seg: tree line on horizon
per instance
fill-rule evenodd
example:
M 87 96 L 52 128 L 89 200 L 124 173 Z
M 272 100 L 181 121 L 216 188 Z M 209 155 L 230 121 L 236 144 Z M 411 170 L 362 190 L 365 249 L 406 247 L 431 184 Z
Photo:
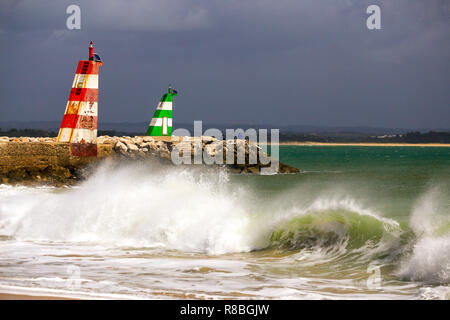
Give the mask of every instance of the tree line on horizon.
M 370 135 L 354 132 L 328 133 L 306 133 L 286 131 L 281 130 L 279 135 L 280 141 L 287 142 L 328 142 L 332 143 L 359 142 L 398 143 L 450 143 L 450 131 L 436 132 L 438 131 L 431 131 L 424 133 L 418 131 L 414 131 L 403 134 L 377 135 L 379 136 Z M 0 129 L 0 136 L 15 137 L 55 137 L 59 134 L 56 131 L 36 129 L 19 129 L 13 128 L 6 130 Z M 124 132 L 112 130 L 98 130 L 98 136 L 108 135 L 109 136 L 141 136 L 143 133 L 129 132 Z M 271 140 L 269 135 L 268 139 Z

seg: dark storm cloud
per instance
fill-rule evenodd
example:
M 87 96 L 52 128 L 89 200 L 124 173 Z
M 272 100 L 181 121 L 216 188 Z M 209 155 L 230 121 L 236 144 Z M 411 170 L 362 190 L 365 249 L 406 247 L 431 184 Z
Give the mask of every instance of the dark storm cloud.
M 88 42 L 93 39 L 106 64 L 101 69 L 100 88 L 100 116 L 103 121 L 140 121 L 150 119 L 157 100 L 171 82 L 180 92 L 176 102 L 175 122 L 190 122 L 196 119 L 212 122 L 233 123 L 307 124 L 322 125 L 366 125 L 390 127 L 450 127 L 450 59 L 449 1 L 353 1 L 319 0 L 293 1 L 243 0 L 77 1 L 44 1 L 3 1 L 0 5 L 0 70 L 4 78 L 0 81 L 0 120 L 56 120 L 61 118 L 77 61 L 86 58 Z M 81 31 L 66 30 L 66 7 L 71 4 L 79 4 L 82 12 Z M 366 9 L 371 3 L 381 6 L 382 30 L 371 31 L 366 28 Z

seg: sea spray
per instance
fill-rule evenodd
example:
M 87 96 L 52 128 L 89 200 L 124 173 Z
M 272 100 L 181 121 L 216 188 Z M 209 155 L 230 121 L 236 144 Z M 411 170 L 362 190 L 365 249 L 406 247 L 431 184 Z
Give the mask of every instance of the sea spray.
M 417 235 L 419 239 L 413 248 L 412 253 L 405 258 L 398 273 L 402 279 L 416 281 L 421 281 L 427 284 L 439 284 L 450 285 L 450 211 L 450 198 L 448 184 L 440 183 L 433 185 L 431 184 L 427 191 L 417 200 L 412 212 L 410 222 L 411 227 Z
M 381 217 L 348 196 L 343 197 L 320 195 L 310 204 L 294 203 L 289 206 L 282 205 L 282 199 L 274 198 L 270 206 L 260 204 L 250 189 L 231 182 L 228 174 L 224 170 L 186 167 L 182 168 L 170 168 L 135 164 L 129 165 L 107 163 L 98 169 L 92 177 L 78 187 L 56 192 L 57 189 L 44 189 L 22 188 L 17 193 L 3 194 L 0 210 L 0 234 L 13 237 L 20 240 L 30 240 L 107 243 L 121 246 L 150 247 L 158 246 L 169 249 L 216 254 L 235 252 L 245 252 L 272 247 L 278 241 L 285 242 L 280 246 L 286 248 L 286 237 L 277 238 L 277 234 L 288 223 L 288 229 L 301 222 L 292 240 L 298 249 L 312 245 L 311 241 L 319 241 L 315 244 L 318 248 L 334 242 L 349 243 L 354 248 L 359 248 L 369 242 L 379 243 L 384 231 L 392 234 L 400 231 L 397 221 Z
M 407 227 L 394 220 L 377 215 L 374 211 L 364 207 L 353 199 L 346 197 L 340 199 L 334 196 L 328 197 L 322 195 L 308 206 L 301 209 L 297 208 L 296 214 L 292 214 L 277 226 L 271 234 L 270 247 L 283 251 L 288 250 L 295 254 L 297 258 L 308 264 L 342 259 L 353 262 L 368 263 L 376 262 L 385 265 L 393 264 L 404 253 L 405 245 L 410 241 L 413 235 Z
M 192 168 L 170 168 L 129 165 L 118 166 L 111 164 L 105 164 L 88 180 L 78 187 L 57 193 L 48 191 L 38 193 L 33 189 L 22 189 L 16 194 L 3 195 L 0 210 L 0 234 L 11 236 L 23 240 L 33 240 L 112 243 L 117 245 L 140 246 L 153 246 L 157 245 L 176 250 L 207 252 L 211 254 L 248 251 L 258 248 L 259 228 L 251 223 L 252 215 L 246 207 L 246 191 L 239 187 L 229 188 L 227 173 L 218 169 L 208 171 Z

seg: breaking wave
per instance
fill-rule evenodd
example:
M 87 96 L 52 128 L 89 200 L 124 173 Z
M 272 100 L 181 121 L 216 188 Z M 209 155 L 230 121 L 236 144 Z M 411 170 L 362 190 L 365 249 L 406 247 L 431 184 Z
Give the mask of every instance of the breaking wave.
M 288 206 L 280 204 L 282 200 L 275 198 L 261 206 L 251 189 L 230 181 L 230 176 L 218 168 L 170 168 L 154 166 L 120 165 L 109 163 L 99 168 L 94 175 L 78 187 L 64 189 L 0 186 L 0 236 L 21 240 L 107 244 L 117 246 L 150 247 L 213 254 L 219 254 L 254 251 L 263 249 L 281 251 L 287 254 L 319 250 L 329 257 L 369 261 L 377 260 L 386 263 L 401 261 L 398 274 L 402 279 L 431 283 L 448 284 L 450 274 L 450 242 L 448 216 L 444 206 L 436 207 L 435 203 L 442 203 L 442 195 L 434 189 L 419 199 L 412 215 L 409 227 L 394 220 L 383 217 L 350 197 L 335 197 L 321 195 L 306 205 L 298 201 Z
M 362 214 L 355 212 L 343 210 L 329 210 L 309 213 L 292 219 L 288 222 L 277 228 L 271 235 L 271 244 L 276 247 L 290 250 L 294 250 L 306 248 L 334 246 L 338 244 L 350 249 L 356 249 L 368 244 L 368 242 L 378 245 L 386 235 L 393 236 L 396 232 L 400 235 L 403 231 L 395 221 L 379 218 L 375 216 Z
M 0 208 L 0 234 L 13 237 L 20 240 L 32 240 L 107 243 L 122 246 L 159 246 L 167 248 L 188 251 L 202 251 L 212 253 L 220 253 L 252 250 L 254 242 L 249 224 L 251 217 L 246 211 L 242 202 L 245 196 L 241 190 L 225 190 L 228 186 L 228 176 L 220 170 L 213 173 L 201 170 L 181 169 L 170 170 L 162 167 L 117 166 L 113 164 L 107 164 L 99 169 L 90 179 L 78 187 L 62 191 L 55 189 L 38 190 L 31 188 L 12 189 L 2 193 Z
M 450 196 L 448 190 L 448 186 L 440 184 L 432 187 L 423 195 L 419 198 L 412 212 L 410 223 L 411 227 L 420 239 L 415 244 L 411 253 L 403 263 L 398 275 L 405 280 L 419 281 L 429 284 L 450 284 Z M 450 297 L 450 289 L 447 292 Z

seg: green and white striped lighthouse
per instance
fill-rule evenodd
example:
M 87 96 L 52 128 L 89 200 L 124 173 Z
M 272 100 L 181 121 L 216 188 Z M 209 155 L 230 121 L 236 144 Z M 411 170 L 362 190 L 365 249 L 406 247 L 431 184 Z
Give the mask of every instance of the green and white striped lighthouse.
M 147 130 L 146 136 L 172 136 L 172 107 L 173 97 L 177 95 L 177 91 L 173 90 L 171 86 L 169 86 L 168 92 L 164 94 L 159 103 Z

